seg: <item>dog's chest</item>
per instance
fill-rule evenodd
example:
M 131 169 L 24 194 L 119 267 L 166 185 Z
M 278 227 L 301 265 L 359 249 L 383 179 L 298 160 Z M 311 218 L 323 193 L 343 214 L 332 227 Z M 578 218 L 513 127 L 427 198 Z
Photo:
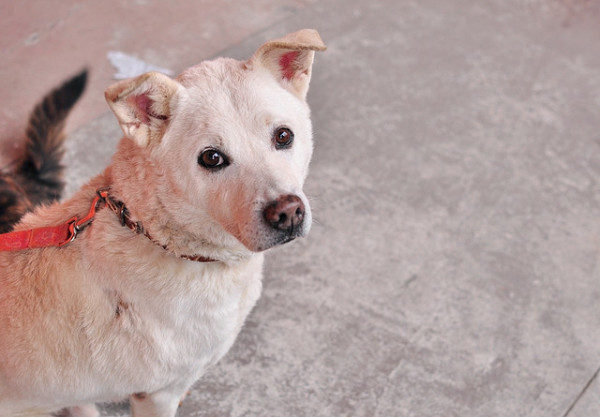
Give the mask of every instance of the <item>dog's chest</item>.
M 202 286 L 190 289 L 189 293 L 175 300 L 170 306 L 169 310 L 162 309 L 161 328 L 152 330 L 159 330 L 162 335 L 169 333 L 171 338 L 161 338 L 158 334 L 156 339 L 166 353 L 175 350 L 179 352 L 178 358 L 188 357 L 192 361 L 202 365 L 216 362 L 229 348 L 237 335 L 241 322 L 246 318 L 242 313 L 241 308 L 246 291 L 246 285 L 230 285 L 216 289 L 211 286 Z
M 135 366 L 150 370 L 151 375 L 145 374 L 143 382 L 157 387 L 190 374 L 190 379 L 196 379 L 206 367 L 218 361 L 231 347 L 246 317 L 260 295 L 261 287 L 261 264 L 237 270 L 224 270 L 216 267 L 214 272 L 197 275 L 188 271 L 171 276 L 175 281 L 162 286 L 139 289 L 129 298 L 122 294 L 112 303 L 121 303 L 120 310 L 113 320 L 114 342 L 125 348 L 138 362 Z M 149 389 L 154 387 L 149 386 L 140 388 Z

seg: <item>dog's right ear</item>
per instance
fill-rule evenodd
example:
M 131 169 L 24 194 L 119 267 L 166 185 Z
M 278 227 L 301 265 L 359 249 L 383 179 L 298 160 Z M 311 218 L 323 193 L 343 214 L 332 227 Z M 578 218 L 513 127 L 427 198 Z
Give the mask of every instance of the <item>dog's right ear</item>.
M 150 72 L 137 77 L 119 82 L 108 88 L 105 93 L 106 100 L 117 118 L 125 136 L 132 139 L 141 147 L 145 147 L 152 143 L 159 141 L 162 137 L 172 115 L 173 98 L 182 86 L 167 76 L 157 72 Z

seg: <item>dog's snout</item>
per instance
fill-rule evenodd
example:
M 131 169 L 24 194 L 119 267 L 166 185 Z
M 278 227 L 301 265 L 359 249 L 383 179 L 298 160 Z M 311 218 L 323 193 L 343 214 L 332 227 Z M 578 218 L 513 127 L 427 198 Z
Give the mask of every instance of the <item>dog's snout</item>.
M 305 214 L 305 207 L 300 197 L 293 195 L 283 195 L 268 205 L 264 211 L 264 215 L 265 219 L 270 226 L 281 231 L 291 232 L 297 230 L 298 226 L 302 224 Z

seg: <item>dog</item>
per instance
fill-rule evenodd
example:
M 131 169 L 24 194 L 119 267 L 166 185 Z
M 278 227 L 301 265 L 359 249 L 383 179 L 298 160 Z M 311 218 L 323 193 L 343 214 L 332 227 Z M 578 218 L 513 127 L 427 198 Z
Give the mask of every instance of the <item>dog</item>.
M 174 79 L 154 71 L 110 86 L 104 94 L 124 133 L 109 166 L 65 202 L 42 205 L 24 216 L 11 232 L 0 236 L 6 247 L 0 254 L 0 416 L 41 416 L 59 412 L 88 417 L 99 415 L 94 403 L 119 401 L 128 397 L 133 417 L 175 416 L 180 400 L 196 380 L 228 351 L 261 293 L 263 257 L 266 250 L 307 235 L 313 221 L 308 200 L 302 190 L 313 149 L 310 113 L 306 100 L 315 52 L 326 48 L 317 31 L 305 29 L 262 44 L 247 61 L 220 58 L 190 67 Z
M 13 172 L 0 173 L 0 233 L 9 232 L 25 213 L 37 206 L 58 201 L 62 193 L 64 186 L 62 176 L 64 168 L 61 161 L 64 152 L 63 145 L 65 135 L 63 130 L 66 119 L 71 109 L 81 96 L 85 88 L 87 80 L 87 71 L 84 70 L 49 93 L 33 108 L 26 131 L 25 154 Z

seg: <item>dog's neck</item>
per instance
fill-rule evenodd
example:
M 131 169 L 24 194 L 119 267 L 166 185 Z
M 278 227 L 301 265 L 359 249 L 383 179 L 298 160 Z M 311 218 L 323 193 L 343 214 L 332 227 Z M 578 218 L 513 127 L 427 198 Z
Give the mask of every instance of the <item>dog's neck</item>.
M 127 206 L 122 202 L 114 198 L 110 194 L 110 188 L 96 190 L 101 200 L 99 201 L 115 214 L 122 226 L 126 227 L 136 234 L 141 234 L 155 244 L 161 247 L 168 252 L 172 252 L 166 244 L 162 244 L 157 240 L 144 228 L 143 223 L 132 218 Z M 179 257 L 188 260 L 198 262 L 215 262 L 218 260 L 202 255 L 195 254 L 195 255 L 180 254 Z

